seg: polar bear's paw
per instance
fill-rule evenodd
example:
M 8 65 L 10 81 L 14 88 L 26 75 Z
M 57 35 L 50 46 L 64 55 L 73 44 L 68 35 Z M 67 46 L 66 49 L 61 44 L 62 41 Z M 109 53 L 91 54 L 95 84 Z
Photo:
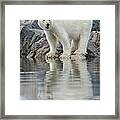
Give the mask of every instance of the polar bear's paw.
M 62 59 L 70 59 L 70 54 L 64 53 L 59 57 Z
M 46 57 L 49 58 L 56 58 L 56 56 L 54 52 L 50 52 L 46 54 Z
M 88 54 L 85 52 L 83 52 L 79 50 L 77 50 L 72 54 L 74 55 L 82 57 L 84 57 Z
M 71 55 L 73 55 L 80 58 L 85 59 L 86 59 L 86 57 L 87 53 L 79 51 L 78 49 L 77 51 L 76 51 Z

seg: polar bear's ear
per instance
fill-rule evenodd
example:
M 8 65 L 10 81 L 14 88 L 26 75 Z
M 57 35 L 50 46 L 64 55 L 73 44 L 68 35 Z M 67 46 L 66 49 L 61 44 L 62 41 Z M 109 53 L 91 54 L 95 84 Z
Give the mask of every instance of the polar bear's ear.
M 38 24 L 41 29 L 44 29 L 43 25 L 42 20 L 38 20 Z

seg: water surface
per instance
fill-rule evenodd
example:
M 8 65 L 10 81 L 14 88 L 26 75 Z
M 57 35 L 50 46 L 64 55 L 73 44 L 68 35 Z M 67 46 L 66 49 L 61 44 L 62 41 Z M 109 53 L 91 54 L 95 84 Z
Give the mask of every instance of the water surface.
M 31 59 L 21 58 L 20 69 L 20 98 L 23 100 L 83 100 L 99 100 L 100 98 L 100 67 L 99 69 L 100 64 L 99 59 L 87 60 L 78 60 L 80 59 L 72 60 L 63 60 L 55 59 L 57 60 L 52 59 L 48 60 L 40 59 L 39 60 Z

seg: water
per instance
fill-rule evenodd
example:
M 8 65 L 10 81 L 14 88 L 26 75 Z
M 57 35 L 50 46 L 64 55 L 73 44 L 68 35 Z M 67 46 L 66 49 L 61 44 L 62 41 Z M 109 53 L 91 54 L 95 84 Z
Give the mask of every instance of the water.
M 43 59 L 37 60 L 33 59 L 29 60 L 25 58 L 21 58 L 20 75 L 20 96 L 21 100 L 83 100 L 99 100 L 100 98 L 100 64 L 99 59 L 94 59 L 90 61 L 86 60 L 81 60 L 77 59 L 71 60 L 63 60 L 55 59 L 57 60 L 52 59 L 48 60 L 47 61 Z

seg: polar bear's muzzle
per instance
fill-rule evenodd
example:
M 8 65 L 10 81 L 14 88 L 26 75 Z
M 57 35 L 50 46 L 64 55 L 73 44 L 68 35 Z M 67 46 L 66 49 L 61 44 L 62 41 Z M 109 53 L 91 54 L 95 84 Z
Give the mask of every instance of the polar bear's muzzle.
M 46 25 L 46 29 L 49 29 L 50 24 L 48 22 Z

